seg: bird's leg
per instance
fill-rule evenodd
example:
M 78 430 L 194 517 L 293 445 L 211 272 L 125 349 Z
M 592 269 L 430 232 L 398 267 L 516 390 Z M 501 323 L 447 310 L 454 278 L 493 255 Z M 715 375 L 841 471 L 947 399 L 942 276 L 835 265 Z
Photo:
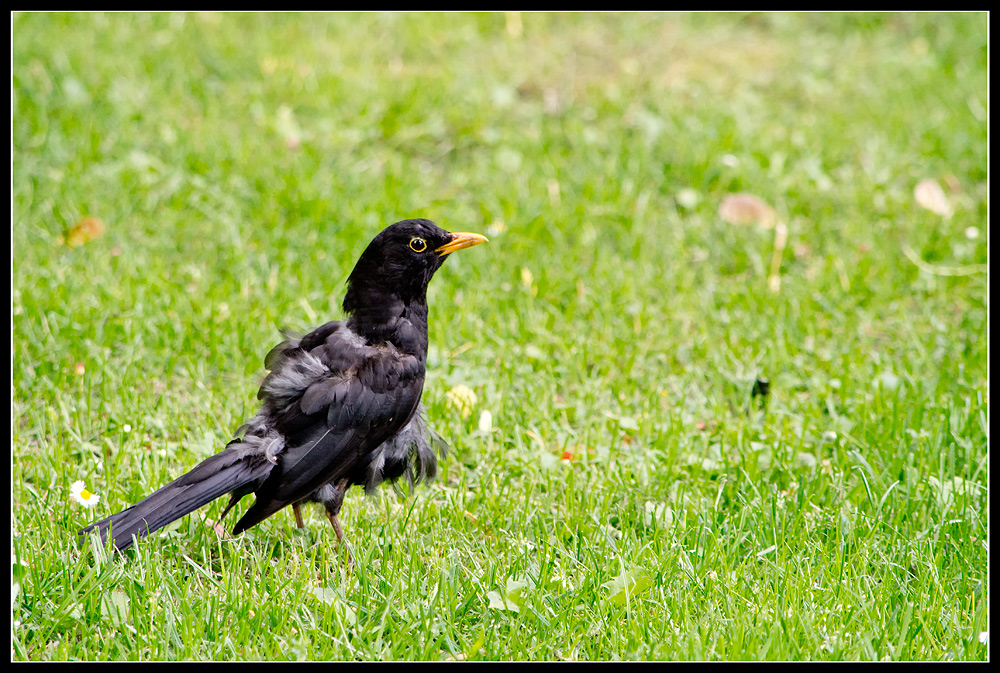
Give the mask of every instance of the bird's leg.
M 349 480 L 345 478 L 334 484 L 336 496 L 333 502 L 328 503 L 326 510 L 327 516 L 331 523 L 337 536 L 339 542 L 345 545 L 348 553 L 348 565 L 353 567 L 353 555 L 350 548 L 350 544 L 346 539 L 338 519 L 338 515 L 343 502 L 343 498 L 349 485 Z
M 339 542 L 344 543 L 345 537 L 339 522 L 337 516 L 327 511 L 327 516 L 331 523 L 338 538 Z
M 298 528 L 301 529 L 305 528 L 304 523 L 302 516 L 300 507 L 300 503 L 294 503 L 292 506 L 296 522 Z
M 328 510 L 327 515 L 340 542 L 344 545 L 347 551 L 348 559 L 348 569 L 354 565 L 354 561 L 349 542 L 347 542 L 336 514 L 332 514 Z

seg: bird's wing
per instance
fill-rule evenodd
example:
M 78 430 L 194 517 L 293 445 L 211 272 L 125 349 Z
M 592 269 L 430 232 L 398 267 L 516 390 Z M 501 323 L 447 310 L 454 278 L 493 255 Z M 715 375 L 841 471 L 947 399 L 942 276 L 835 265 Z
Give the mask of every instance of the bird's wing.
M 424 365 L 422 358 L 400 352 L 391 346 L 369 346 L 342 323 L 329 323 L 278 353 L 272 370 L 260 388 L 268 425 L 285 437 L 285 448 L 267 479 L 256 492 L 256 502 L 237 524 L 234 533 L 244 530 L 284 507 L 306 497 L 323 484 L 346 476 L 361 482 L 375 450 L 409 423 L 417 407 L 423 387 Z M 307 351 L 302 344 L 313 346 Z

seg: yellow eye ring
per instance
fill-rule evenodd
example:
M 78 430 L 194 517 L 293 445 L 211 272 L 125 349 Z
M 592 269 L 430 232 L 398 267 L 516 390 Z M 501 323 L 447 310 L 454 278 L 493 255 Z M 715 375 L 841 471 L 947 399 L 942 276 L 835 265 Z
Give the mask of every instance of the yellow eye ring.
M 409 247 L 415 252 L 420 253 L 424 252 L 427 248 L 427 242 L 422 238 L 416 237 L 411 239 L 409 243 Z

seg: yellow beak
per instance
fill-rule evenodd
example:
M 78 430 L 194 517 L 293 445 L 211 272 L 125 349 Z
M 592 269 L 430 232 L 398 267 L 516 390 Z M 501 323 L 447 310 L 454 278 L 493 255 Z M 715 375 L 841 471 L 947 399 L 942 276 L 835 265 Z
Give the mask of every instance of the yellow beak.
M 452 238 L 449 242 L 441 246 L 435 250 L 441 256 L 488 241 L 486 237 L 479 234 L 473 233 L 456 232 L 451 234 Z

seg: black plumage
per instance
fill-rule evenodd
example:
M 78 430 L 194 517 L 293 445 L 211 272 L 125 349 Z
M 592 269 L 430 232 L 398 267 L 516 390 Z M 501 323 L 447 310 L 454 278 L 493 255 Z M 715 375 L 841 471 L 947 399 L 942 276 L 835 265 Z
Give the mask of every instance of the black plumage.
M 231 498 L 220 519 L 244 496 L 254 492 L 255 501 L 232 530 L 236 535 L 291 504 L 301 527 L 301 502 L 322 502 L 340 540 L 344 537 L 337 518 L 347 488 L 357 484 L 370 491 L 381 483 L 405 476 L 414 482 L 435 476 L 436 460 L 429 433 L 420 414 L 428 341 L 426 292 L 429 281 L 451 252 L 486 241 L 480 234 L 449 233 L 427 220 L 407 220 L 391 225 L 377 235 L 362 254 L 350 276 L 343 306 L 348 319 L 330 322 L 301 337 L 290 337 L 270 351 L 264 360 L 268 373 L 257 395 L 262 402 L 259 412 L 239 429 L 225 449 L 131 507 L 82 528 L 81 535 L 97 529 L 105 540 L 109 532 L 117 549 L 129 548 L 133 540 L 156 530 L 227 493 Z

